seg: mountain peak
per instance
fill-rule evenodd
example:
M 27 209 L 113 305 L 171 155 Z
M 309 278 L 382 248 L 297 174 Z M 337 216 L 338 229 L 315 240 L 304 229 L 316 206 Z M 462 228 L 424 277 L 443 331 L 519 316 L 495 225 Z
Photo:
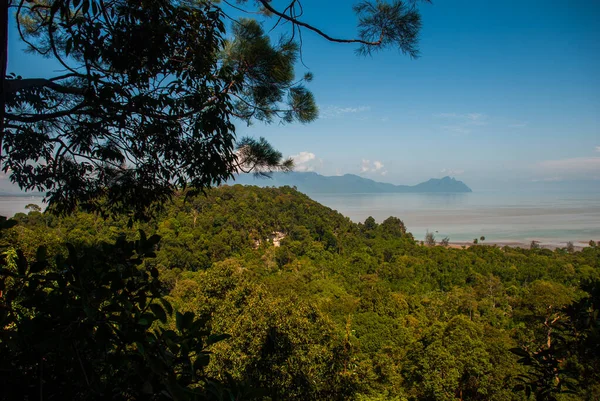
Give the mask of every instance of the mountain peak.
M 413 186 L 391 184 L 378 182 L 355 174 L 346 174 L 342 176 L 324 176 L 314 172 L 295 172 L 291 174 L 283 173 L 274 173 L 271 179 L 256 179 L 251 175 L 238 175 L 233 183 L 261 186 L 294 186 L 300 191 L 306 193 L 420 193 L 442 192 L 455 193 L 473 192 L 466 184 L 451 177 L 447 176 L 440 179 L 434 178 Z

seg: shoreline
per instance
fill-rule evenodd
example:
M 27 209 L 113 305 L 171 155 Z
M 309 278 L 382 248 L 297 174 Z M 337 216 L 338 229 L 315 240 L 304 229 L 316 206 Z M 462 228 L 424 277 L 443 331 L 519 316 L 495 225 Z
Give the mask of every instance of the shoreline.
M 530 249 L 532 241 L 512 240 L 500 240 L 498 241 L 481 241 L 477 244 L 475 244 L 471 241 L 450 241 L 447 247 L 450 248 L 457 249 L 468 248 L 472 246 L 496 246 L 501 248 L 507 246 L 513 248 L 517 248 Z M 553 241 L 535 240 L 541 249 L 546 249 L 553 250 L 567 247 L 567 241 Z M 572 241 L 575 251 L 580 251 L 584 248 L 589 247 L 589 241 Z

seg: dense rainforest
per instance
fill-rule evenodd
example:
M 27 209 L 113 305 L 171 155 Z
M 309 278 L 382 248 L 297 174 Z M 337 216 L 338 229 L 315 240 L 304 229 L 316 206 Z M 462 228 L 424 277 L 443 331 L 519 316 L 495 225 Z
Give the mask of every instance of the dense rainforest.
M 127 216 L 104 217 L 79 211 L 64 218 L 34 210 L 2 222 L 1 245 L 9 273 L 2 278 L 3 299 L 1 355 L 12 355 L 2 363 L 2 388 L 23 384 L 21 391 L 32 399 L 59 380 L 79 381 L 97 390 L 101 400 L 100 382 L 106 377 L 121 377 L 117 399 L 144 399 L 126 396 L 134 381 L 148 394 L 152 394 L 152 375 L 162 371 L 146 356 L 163 335 L 171 353 L 161 360 L 173 361 L 196 349 L 190 381 L 201 371 L 204 391 L 215 383 L 211 399 L 314 400 L 515 400 L 600 400 L 599 300 L 600 248 L 594 245 L 581 251 L 502 248 L 480 245 L 462 249 L 427 246 L 415 240 L 399 218 L 391 217 L 378 224 L 372 217 L 358 224 L 289 187 L 264 188 L 236 185 L 217 188 L 200 195 L 177 194 L 152 221 L 134 222 Z M 119 366 L 109 359 L 113 352 L 99 346 L 100 325 L 87 324 L 98 317 L 97 311 L 84 308 L 71 317 L 71 305 L 61 300 L 69 287 L 74 299 L 98 298 L 97 309 L 126 305 L 137 320 L 135 325 L 113 324 L 118 340 L 131 335 L 126 362 Z M 102 282 L 102 271 L 120 252 L 136 262 L 116 275 Z M 46 343 L 22 333 L 38 330 L 43 309 L 65 311 L 60 318 L 47 313 Z M 86 291 L 61 278 L 70 268 Z M 82 337 L 92 338 L 83 356 L 77 345 Z M 52 346 L 74 351 L 70 358 L 53 353 Z M 47 299 L 46 306 L 26 301 L 35 296 Z M 201 328 L 197 337 L 186 335 L 186 327 Z M 76 399 L 63 385 L 60 391 L 64 399 Z M 137 281 L 128 279 L 141 271 L 150 272 Z M 115 301 L 122 292 L 139 296 Z M 86 270 L 96 273 L 86 281 Z M 41 286 L 40 271 L 48 284 Z M 27 286 L 18 282 L 28 276 Z M 177 378 L 187 375 L 182 368 Z M 1 399 L 18 399 L 6 394 Z

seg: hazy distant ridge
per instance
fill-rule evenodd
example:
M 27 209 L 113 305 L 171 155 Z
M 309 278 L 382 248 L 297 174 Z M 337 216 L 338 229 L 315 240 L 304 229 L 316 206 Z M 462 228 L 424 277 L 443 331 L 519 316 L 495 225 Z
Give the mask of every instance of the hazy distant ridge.
M 272 178 L 256 178 L 251 174 L 244 174 L 237 176 L 235 182 L 228 182 L 232 184 L 255 185 L 260 187 L 273 186 L 295 186 L 300 191 L 306 193 L 432 193 L 437 192 L 464 193 L 473 191 L 466 184 L 448 176 L 440 179 L 431 179 L 425 182 L 412 186 L 383 183 L 351 174 L 340 176 L 325 176 L 312 172 L 292 172 L 290 173 L 275 173 Z

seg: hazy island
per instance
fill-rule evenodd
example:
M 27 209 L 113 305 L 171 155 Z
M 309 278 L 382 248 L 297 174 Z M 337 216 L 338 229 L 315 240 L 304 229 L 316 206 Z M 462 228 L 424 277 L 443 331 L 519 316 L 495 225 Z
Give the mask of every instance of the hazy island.
M 440 179 L 431 179 L 413 186 L 405 185 L 397 185 L 379 182 L 352 174 L 347 174 L 339 176 L 324 176 L 314 172 L 292 172 L 288 173 L 274 173 L 271 178 L 257 178 L 252 174 L 238 174 L 231 183 L 246 185 L 255 185 L 261 187 L 273 187 L 287 186 L 296 187 L 300 192 L 307 193 L 421 193 L 469 193 L 473 191 L 463 182 L 447 176 Z

